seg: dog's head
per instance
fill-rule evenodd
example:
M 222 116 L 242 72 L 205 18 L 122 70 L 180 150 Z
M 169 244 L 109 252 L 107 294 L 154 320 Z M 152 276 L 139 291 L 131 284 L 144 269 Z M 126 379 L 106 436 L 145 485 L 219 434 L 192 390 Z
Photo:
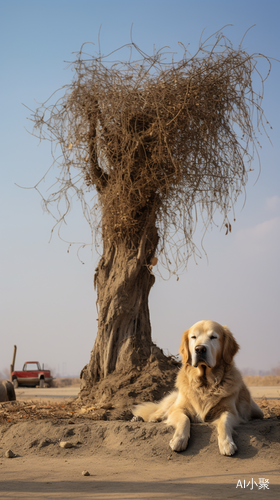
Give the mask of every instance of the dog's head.
M 219 365 L 222 360 L 227 364 L 231 363 L 234 356 L 237 353 L 239 346 L 228 328 L 212 321 L 199 321 L 183 334 L 181 345 L 179 351 L 182 356 L 183 364 L 187 364 L 196 367 L 207 367 L 211 369 Z

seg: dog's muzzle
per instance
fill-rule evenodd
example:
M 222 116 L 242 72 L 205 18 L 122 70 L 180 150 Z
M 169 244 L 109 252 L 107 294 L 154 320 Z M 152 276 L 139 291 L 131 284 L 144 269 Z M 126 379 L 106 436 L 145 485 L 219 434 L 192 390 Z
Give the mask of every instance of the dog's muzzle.
M 209 365 L 209 364 L 207 360 L 207 347 L 204 345 L 197 345 L 195 348 L 195 357 L 193 366 L 196 367 L 201 363 L 205 363 L 208 367 Z

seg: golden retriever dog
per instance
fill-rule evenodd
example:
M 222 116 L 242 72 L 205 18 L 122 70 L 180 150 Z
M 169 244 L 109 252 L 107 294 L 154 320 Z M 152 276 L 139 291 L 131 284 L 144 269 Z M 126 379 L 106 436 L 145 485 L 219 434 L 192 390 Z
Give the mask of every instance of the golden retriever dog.
M 165 397 L 161 401 L 154 403 L 150 402 L 137 405 L 133 410 L 134 420 L 155 421 L 166 420 L 166 424 L 174 427 L 175 432 L 169 444 L 172 450 L 179 452 L 186 449 L 190 435 L 190 422 L 213 422 L 217 428 L 219 449 L 221 454 L 230 456 L 234 454 L 237 449 L 232 436 L 234 427 L 253 418 L 263 418 L 263 412 L 252 399 L 239 371 L 232 360 L 238 350 L 239 346 L 228 328 L 212 321 L 199 321 L 188 330 L 184 332 L 179 352 L 182 356 L 182 367 L 178 374 L 176 382 L 176 390 Z

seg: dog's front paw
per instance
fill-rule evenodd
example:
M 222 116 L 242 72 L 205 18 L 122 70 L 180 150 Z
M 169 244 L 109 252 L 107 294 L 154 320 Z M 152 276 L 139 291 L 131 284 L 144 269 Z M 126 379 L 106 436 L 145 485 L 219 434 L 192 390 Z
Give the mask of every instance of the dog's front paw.
M 225 439 L 223 440 L 219 440 L 219 448 L 220 452 L 222 455 L 231 456 L 237 451 L 237 447 L 233 441 L 229 439 Z
M 188 440 L 190 438 L 182 436 L 177 436 L 175 435 L 171 440 L 169 443 L 171 449 L 174 451 L 178 452 L 183 451 L 187 448 Z

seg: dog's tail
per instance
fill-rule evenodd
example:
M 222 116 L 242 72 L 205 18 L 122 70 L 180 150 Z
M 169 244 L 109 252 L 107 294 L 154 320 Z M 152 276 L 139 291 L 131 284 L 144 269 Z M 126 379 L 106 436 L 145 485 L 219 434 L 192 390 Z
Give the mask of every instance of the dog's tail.
M 149 402 L 142 403 L 136 406 L 132 410 L 134 416 L 138 416 L 142 417 L 144 421 L 159 421 L 163 420 L 168 417 L 169 410 L 176 400 L 178 395 L 178 391 L 174 391 L 168 395 L 160 401 L 155 403 Z
M 257 418 L 261 419 L 265 416 L 264 415 L 262 411 L 259 407 L 255 402 L 254 400 L 251 400 L 251 418 L 253 419 Z

